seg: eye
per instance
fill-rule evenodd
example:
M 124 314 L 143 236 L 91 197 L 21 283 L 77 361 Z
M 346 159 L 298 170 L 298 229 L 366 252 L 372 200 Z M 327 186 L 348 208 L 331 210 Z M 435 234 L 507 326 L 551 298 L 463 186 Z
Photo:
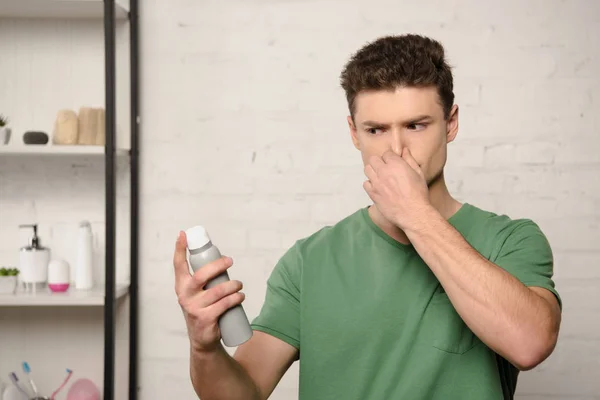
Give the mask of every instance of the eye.
M 422 123 L 415 123 L 407 125 L 407 127 L 409 130 L 420 131 L 426 129 L 427 125 Z
M 374 135 L 381 134 L 383 131 L 383 129 L 379 128 L 366 128 L 367 133 L 372 134 L 370 135 Z

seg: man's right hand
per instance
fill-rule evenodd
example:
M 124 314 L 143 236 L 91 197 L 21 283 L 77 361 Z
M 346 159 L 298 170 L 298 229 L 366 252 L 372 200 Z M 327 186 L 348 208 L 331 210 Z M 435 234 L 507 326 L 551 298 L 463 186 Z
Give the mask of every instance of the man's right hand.
M 173 263 L 175 270 L 175 290 L 184 314 L 191 346 L 193 351 L 201 353 L 209 353 L 219 348 L 221 336 L 218 325 L 219 317 L 228 309 L 241 303 L 245 296 L 241 291 L 242 283 L 236 280 L 227 281 L 205 290 L 205 286 L 211 279 L 216 277 L 232 266 L 232 259 L 226 256 L 207 264 L 198 270 L 192 275 L 190 272 L 186 254 L 187 243 L 184 231 L 180 232 L 176 242 Z

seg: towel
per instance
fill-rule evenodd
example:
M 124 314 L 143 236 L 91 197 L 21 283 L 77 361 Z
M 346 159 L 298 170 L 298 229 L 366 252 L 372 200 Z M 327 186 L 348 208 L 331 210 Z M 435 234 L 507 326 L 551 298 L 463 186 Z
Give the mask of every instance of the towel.
M 96 145 L 96 137 L 98 125 L 97 111 L 93 108 L 89 107 L 81 107 L 79 111 L 78 120 L 79 118 L 79 130 L 78 145 Z
M 95 143 L 97 145 L 105 145 L 105 112 L 103 108 L 97 108 L 96 111 L 97 121 L 96 125 L 97 129 L 96 128 Z
M 58 111 L 54 126 L 53 137 L 53 144 L 62 145 L 73 145 L 78 143 L 78 117 L 73 110 L 66 109 Z

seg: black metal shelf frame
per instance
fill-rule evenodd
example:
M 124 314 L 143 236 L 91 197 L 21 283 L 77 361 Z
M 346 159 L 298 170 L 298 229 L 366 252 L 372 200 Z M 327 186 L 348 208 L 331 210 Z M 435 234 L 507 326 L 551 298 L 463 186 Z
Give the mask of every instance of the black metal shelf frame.
M 105 152 L 105 233 L 106 253 L 104 319 L 104 400 L 113 400 L 115 395 L 115 326 L 116 322 L 115 287 L 116 247 L 115 243 L 116 233 L 116 168 L 115 164 L 116 124 L 116 85 L 115 0 L 104 0 L 105 77 L 105 127 L 106 131 Z M 129 292 L 130 298 L 129 323 L 129 400 L 136 400 L 138 389 L 138 339 L 138 286 L 139 200 L 139 85 L 138 0 L 130 0 L 129 17 L 130 41 L 129 45 L 130 65 L 130 141 L 131 145 L 130 156 L 130 284 Z

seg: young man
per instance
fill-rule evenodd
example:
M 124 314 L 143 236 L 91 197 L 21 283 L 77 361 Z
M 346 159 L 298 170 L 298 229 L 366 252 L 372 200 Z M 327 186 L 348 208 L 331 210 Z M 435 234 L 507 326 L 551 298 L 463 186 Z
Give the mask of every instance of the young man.
M 300 399 L 402 399 L 479 400 L 512 399 L 519 371 L 533 368 L 547 358 L 555 348 L 561 319 L 561 302 L 552 280 L 553 268 L 552 252 L 544 235 L 532 220 L 513 220 L 452 199 L 445 184 L 443 171 L 448 145 L 458 132 L 458 108 L 454 103 L 452 72 L 445 60 L 443 47 L 436 41 L 415 34 L 392 37 L 383 37 L 359 50 L 347 64 L 341 76 L 350 111 L 348 122 L 352 141 L 361 154 L 367 179 L 363 186 L 374 203 L 296 243 L 279 261 L 269 279 L 265 302 L 259 316 L 253 322 L 254 336 L 230 357 L 219 343 L 218 318 L 226 309 L 242 301 L 241 282 L 234 281 L 203 291 L 205 282 L 233 265 L 227 256 L 190 276 L 186 262 L 185 237 L 181 233 L 175 249 L 176 289 L 186 319 L 191 345 L 191 377 L 195 390 L 202 399 L 267 399 L 292 362 L 300 360 Z

